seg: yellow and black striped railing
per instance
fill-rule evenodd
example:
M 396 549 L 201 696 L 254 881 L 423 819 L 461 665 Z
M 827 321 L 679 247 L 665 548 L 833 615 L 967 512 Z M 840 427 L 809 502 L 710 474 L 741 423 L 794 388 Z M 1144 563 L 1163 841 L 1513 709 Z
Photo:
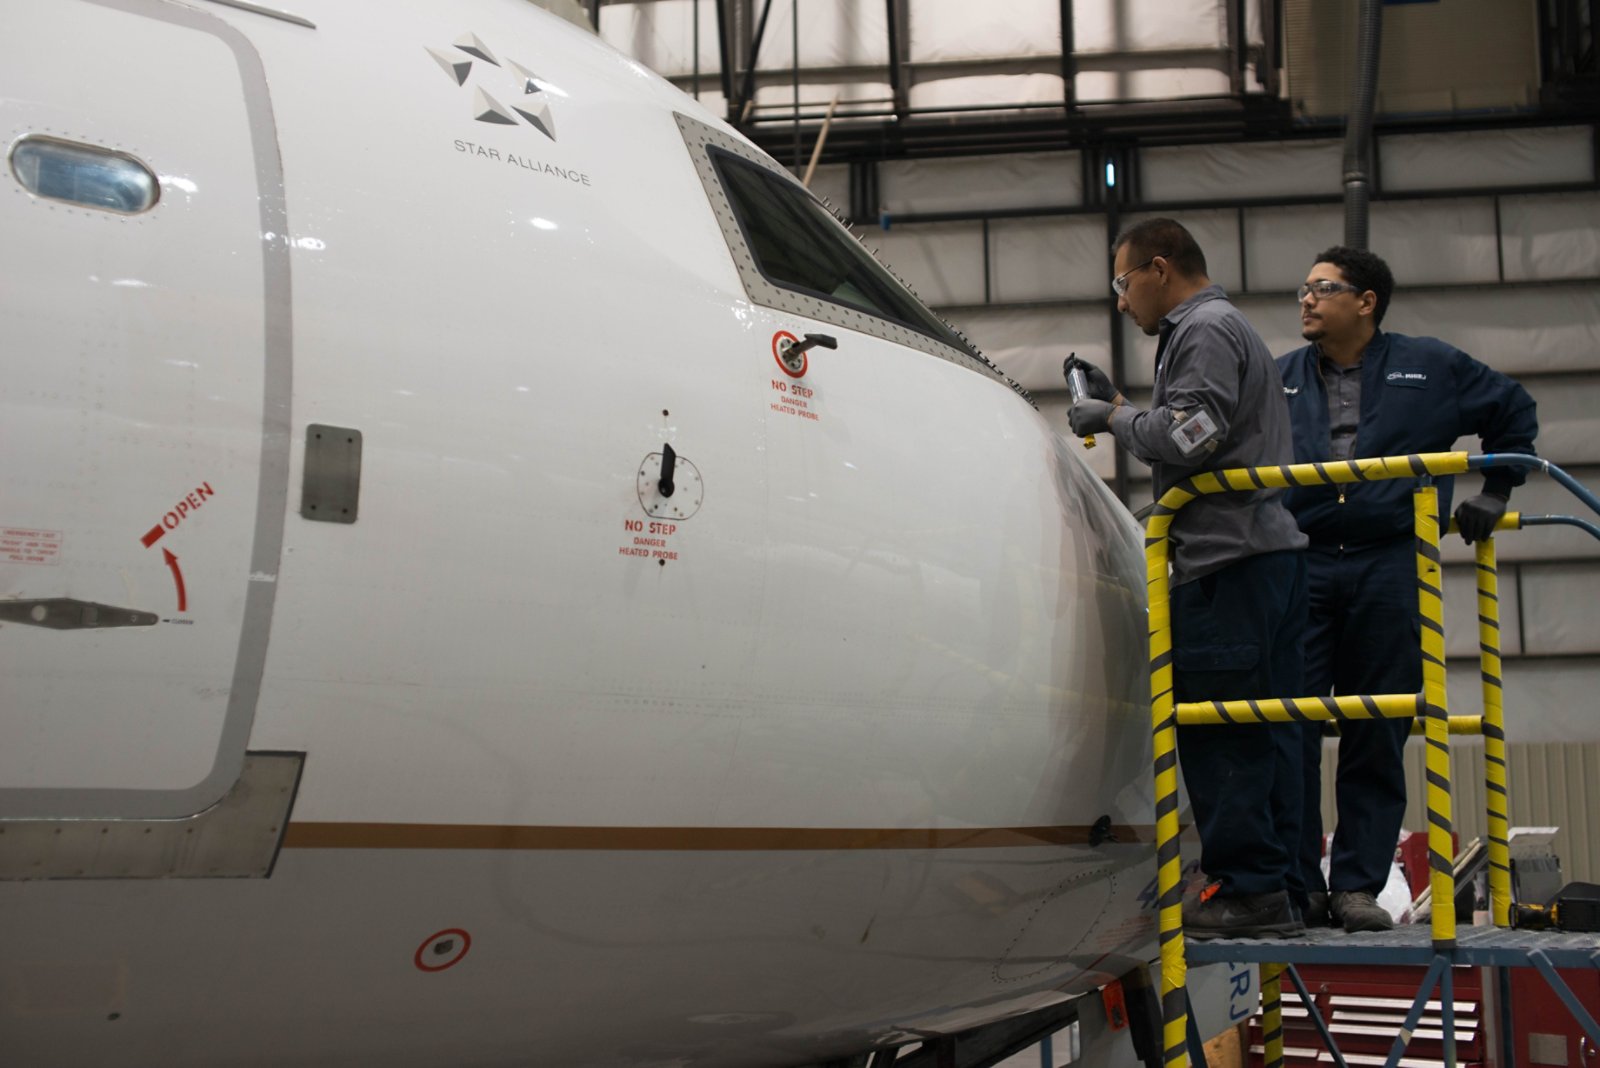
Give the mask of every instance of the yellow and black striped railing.
M 1149 598 L 1150 666 L 1158 876 L 1158 908 L 1164 1060 L 1166 1068 L 1185 1068 L 1187 1019 L 1186 970 L 1181 915 L 1181 861 L 1178 840 L 1177 725 L 1334 721 L 1420 717 L 1416 728 L 1427 737 L 1427 789 L 1433 939 L 1436 949 L 1449 950 L 1456 941 L 1448 734 L 1483 733 L 1486 739 L 1491 877 L 1495 923 L 1508 923 L 1509 895 L 1504 734 L 1499 694 L 1498 609 L 1492 541 L 1479 543 L 1479 608 L 1485 697 L 1483 717 L 1447 715 L 1438 494 L 1430 479 L 1494 465 L 1498 459 L 1459 452 L 1204 472 L 1169 488 L 1154 505 L 1147 521 L 1145 542 Z M 1426 477 L 1414 495 L 1423 693 L 1175 703 L 1168 571 L 1170 527 L 1180 509 L 1198 497 L 1214 493 Z M 1270 999 L 1265 1060 L 1269 1067 L 1282 1061 L 1281 1018 L 1273 1035 L 1282 965 L 1262 966 L 1263 1005 Z M 1518 529 L 1520 517 L 1510 512 L 1495 529 Z

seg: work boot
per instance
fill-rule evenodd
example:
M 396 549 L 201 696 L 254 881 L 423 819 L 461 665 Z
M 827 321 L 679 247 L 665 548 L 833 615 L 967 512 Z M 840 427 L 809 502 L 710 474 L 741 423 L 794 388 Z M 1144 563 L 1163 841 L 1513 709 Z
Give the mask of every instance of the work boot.
M 1325 891 L 1310 891 L 1308 895 L 1308 905 L 1303 911 L 1305 923 L 1309 927 L 1325 927 L 1331 924 L 1329 905 L 1329 894 Z
M 1331 893 L 1329 901 L 1331 914 L 1341 924 L 1347 933 L 1388 930 L 1395 926 L 1387 910 L 1377 904 L 1373 895 L 1362 891 L 1336 891 Z
M 1182 920 L 1186 937 L 1197 940 L 1232 938 L 1286 937 L 1304 934 L 1304 924 L 1293 908 L 1286 892 L 1282 890 L 1256 895 L 1220 896 L 1221 883 L 1212 883 L 1196 897 L 1183 900 Z

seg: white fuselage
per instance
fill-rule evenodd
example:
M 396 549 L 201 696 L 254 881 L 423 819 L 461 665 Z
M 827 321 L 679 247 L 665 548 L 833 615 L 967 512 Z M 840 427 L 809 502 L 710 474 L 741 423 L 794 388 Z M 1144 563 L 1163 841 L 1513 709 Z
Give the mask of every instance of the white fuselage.
M 246 751 L 305 754 L 297 796 L 270 878 L 59 878 L 0 881 L 0 1064 L 796 1064 L 999 1017 L 1098 986 L 1148 955 L 1154 916 L 1139 898 L 1152 878 L 1143 563 L 1137 527 L 1072 450 L 1003 381 L 927 351 L 751 300 L 675 116 L 733 133 L 663 81 L 574 27 L 522 4 L 481 0 L 427 8 L 293 0 L 313 28 L 210 3 L 6 1 L 0 68 L 0 141 L 46 136 L 127 152 L 160 176 L 160 203 L 126 218 L 37 196 L 0 171 L 0 327 L 7 337 L 0 389 L 0 526 L 49 535 L 35 557 L 0 556 L 0 599 L 68 598 L 159 613 L 158 625 L 78 630 L 0 623 L 0 821 L 181 819 L 228 792 Z M 357 522 L 318 522 L 301 514 L 307 426 L 357 429 L 362 443 Z M 478 121 L 473 94 L 511 61 L 537 73 L 547 126 Z M 647 476 L 667 444 L 701 483 L 687 518 L 650 514 Z M 835 335 L 796 380 L 773 358 L 776 333 Z M 459 82 L 435 55 L 474 34 L 500 61 Z M 1118 841 L 1088 834 L 1106 816 Z

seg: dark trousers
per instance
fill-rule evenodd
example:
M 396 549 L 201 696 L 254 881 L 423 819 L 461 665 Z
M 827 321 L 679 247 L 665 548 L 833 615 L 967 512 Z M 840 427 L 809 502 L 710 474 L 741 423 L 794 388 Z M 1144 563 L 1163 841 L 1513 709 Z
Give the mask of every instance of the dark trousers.
M 1209 877 L 1222 883 L 1221 895 L 1254 895 L 1285 889 L 1302 904 L 1305 896 L 1293 854 L 1301 835 L 1301 736 L 1297 724 L 1178 727 L 1179 756 L 1202 846 L 1201 866 Z M 1307 603 L 1304 553 L 1283 551 L 1250 556 L 1210 575 L 1176 586 L 1172 592 L 1174 689 L 1177 702 L 1302 696 L 1303 634 Z
M 1309 622 L 1306 634 L 1305 685 L 1309 695 L 1409 694 L 1419 692 L 1422 686 L 1414 538 L 1402 537 L 1380 546 L 1347 553 L 1308 551 Z M 1329 877 L 1325 885 L 1319 867 L 1323 831 L 1320 808 L 1322 737 L 1321 724 L 1302 727 L 1303 827 L 1299 859 L 1302 879 L 1310 890 L 1365 891 L 1376 895 L 1386 884 L 1406 806 L 1403 753 L 1413 720 L 1407 719 L 1341 723 L 1336 781 L 1337 824 L 1331 849 Z

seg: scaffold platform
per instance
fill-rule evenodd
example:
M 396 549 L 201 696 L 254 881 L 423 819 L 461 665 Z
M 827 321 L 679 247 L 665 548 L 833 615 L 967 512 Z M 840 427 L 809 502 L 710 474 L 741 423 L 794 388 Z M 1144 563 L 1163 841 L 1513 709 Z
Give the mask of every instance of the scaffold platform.
M 1486 926 L 1458 926 L 1455 948 L 1436 950 L 1428 924 L 1401 925 L 1389 931 L 1349 934 L 1332 927 L 1312 928 L 1302 937 L 1283 939 L 1218 939 L 1186 942 L 1186 955 L 1190 966 L 1211 963 L 1264 963 L 1366 965 L 1430 965 L 1438 955 L 1446 956 L 1453 965 L 1513 967 L 1530 965 L 1536 952 L 1555 968 L 1600 968 L 1600 934 L 1521 930 Z

